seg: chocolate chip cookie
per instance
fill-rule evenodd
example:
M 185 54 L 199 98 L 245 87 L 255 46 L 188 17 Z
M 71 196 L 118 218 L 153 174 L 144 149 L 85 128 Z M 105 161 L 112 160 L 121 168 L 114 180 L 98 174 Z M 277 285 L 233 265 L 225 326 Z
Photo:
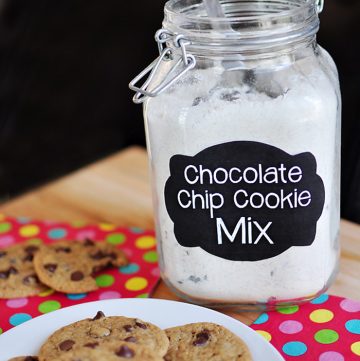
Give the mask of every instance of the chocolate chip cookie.
M 243 341 L 233 333 L 221 326 L 210 323 L 195 323 L 165 330 L 170 342 L 168 351 L 164 359 L 167 361 L 200 361 L 204 360 L 209 361 L 251 361 L 252 359 L 249 350 Z
M 39 358 L 40 361 L 47 361 L 56 360 L 62 355 L 72 350 L 83 347 L 90 344 L 100 344 L 111 341 L 123 341 L 144 347 L 162 357 L 167 352 L 169 341 L 164 331 L 156 326 L 138 319 L 130 318 L 119 316 L 106 317 L 100 310 L 93 319 L 85 319 L 64 327 L 52 334 L 40 349 Z
M 61 361 L 118 361 L 128 359 L 135 361 L 163 361 L 163 357 L 146 347 L 138 345 L 138 344 L 121 341 L 111 341 L 100 343 L 95 341 L 84 345 L 83 347 L 75 347 L 71 350 L 65 353 L 56 360 Z
M 7 361 L 37 361 L 39 360 L 38 357 L 34 356 L 24 356 L 20 357 L 16 357 L 9 360 Z
M 83 293 L 99 289 L 92 275 L 108 267 L 119 267 L 127 264 L 127 260 L 125 255 L 121 250 L 110 244 L 103 242 L 94 242 L 89 239 L 83 242 L 75 241 L 60 241 L 43 248 L 34 256 L 34 266 L 39 278 L 41 282 L 57 291 L 65 293 Z
M 41 246 L 23 244 L 19 244 L 6 248 L 0 249 L 0 298 L 8 298 L 6 299 L 31 296 L 36 295 L 48 288 L 40 283 L 40 282 L 33 266 L 33 258 L 36 253 L 40 251 Z

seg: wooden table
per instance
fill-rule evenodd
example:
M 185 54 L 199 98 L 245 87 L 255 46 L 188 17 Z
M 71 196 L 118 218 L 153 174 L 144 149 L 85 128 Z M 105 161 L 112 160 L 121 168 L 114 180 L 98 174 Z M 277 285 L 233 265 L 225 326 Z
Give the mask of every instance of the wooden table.
M 91 222 L 108 222 L 123 226 L 135 226 L 154 229 L 153 216 L 146 152 L 143 148 L 133 147 L 125 150 L 58 180 L 1 205 L 1 212 L 14 216 L 27 216 L 38 219 L 50 219 L 62 221 L 70 221 L 79 220 Z M 331 293 L 360 300 L 360 226 L 342 220 L 341 231 L 342 246 L 341 269 L 337 280 L 330 290 Z M 176 296 L 170 292 L 164 284 L 160 283 L 155 292 L 153 297 L 177 300 Z M 225 312 L 249 325 L 257 317 L 257 313 L 235 313 Z

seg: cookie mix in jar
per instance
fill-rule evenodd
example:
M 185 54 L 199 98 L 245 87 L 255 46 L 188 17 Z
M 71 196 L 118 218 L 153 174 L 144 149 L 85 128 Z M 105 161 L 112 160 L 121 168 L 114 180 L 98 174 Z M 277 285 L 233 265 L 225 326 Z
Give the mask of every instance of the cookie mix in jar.
M 143 103 L 149 156 L 151 167 L 158 247 L 163 280 L 179 295 L 190 302 L 212 306 L 235 306 L 246 309 L 298 303 L 314 298 L 329 287 L 337 271 L 339 252 L 340 190 L 340 136 L 341 102 L 337 70 L 332 58 L 316 41 L 322 4 L 314 0 L 269 0 L 265 1 L 221 0 L 215 12 L 208 7 L 214 0 L 171 0 L 166 4 L 163 28 L 155 34 L 161 55 L 129 85 L 135 91 L 134 102 Z M 140 86 L 136 85 L 146 76 L 147 80 Z

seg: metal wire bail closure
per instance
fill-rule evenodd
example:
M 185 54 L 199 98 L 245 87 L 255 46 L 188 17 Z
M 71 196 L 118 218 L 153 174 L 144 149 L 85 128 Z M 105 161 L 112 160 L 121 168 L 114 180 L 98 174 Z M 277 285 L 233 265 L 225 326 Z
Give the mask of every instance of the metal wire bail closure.
M 324 7 L 324 0 L 317 0 L 317 12 L 320 13 L 323 11 Z
M 129 88 L 137 93 L 133 96 L 133 102 L 136 104 L 140 104 L 144 102 L 147 97 L 156 97 L 167 89 L 186 73 L 195 67 L 196 63 L 195 57 L 191 54 L 187 53 L 186 46 L 191 43 L 185 39 L 183 35 L 179 34 L 175 35 L 165 29 L 161 29 L 155 33 L 155 39 L 158 45 L 160 56 L 147 67 L 129 83 Z M 162 62 L 173 58 L 173 47 L 166 47 L 166 44 L 172 42 L 175 48 L 180 48 L 182 53 L 181 58 L 177 61 L 172 69 L 169 73 L 170 78 L 169 80 L 165 80 L 160 84 L 150 91 L 148 88 L 158 69 Z M 174 75 L 172 75 L 181 64 L 185 65 L 181 71 Z M 148 74 L 149 74 L 143 85 L 139 86 L 136 85 Z

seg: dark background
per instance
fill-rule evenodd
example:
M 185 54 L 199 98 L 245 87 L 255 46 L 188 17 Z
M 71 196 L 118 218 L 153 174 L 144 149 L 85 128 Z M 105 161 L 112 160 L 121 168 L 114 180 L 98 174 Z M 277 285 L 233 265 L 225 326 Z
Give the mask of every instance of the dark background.
M 131 103 L 132 94 L 127 87 L 129 80 L 157 55 L 157 49 L 153 39 L 154 32 L 161 27 L 164 1 L 154 0 L 121 1 L 117 0 L 64 0 L 60 1 L 40 0 L 0 0 L 0 201 L 4 201 L 23 192 L 132 144 L 144 144 L 144 133 L 141 107 Z M 360 223 L 360 125 L 359 121 L 360 75 L 358 60 L 360 5 L 359 0 L 326 0 L 318 42 L 331 53 L 339 69 L 343 99 L 343 127 L 342 216 Z

